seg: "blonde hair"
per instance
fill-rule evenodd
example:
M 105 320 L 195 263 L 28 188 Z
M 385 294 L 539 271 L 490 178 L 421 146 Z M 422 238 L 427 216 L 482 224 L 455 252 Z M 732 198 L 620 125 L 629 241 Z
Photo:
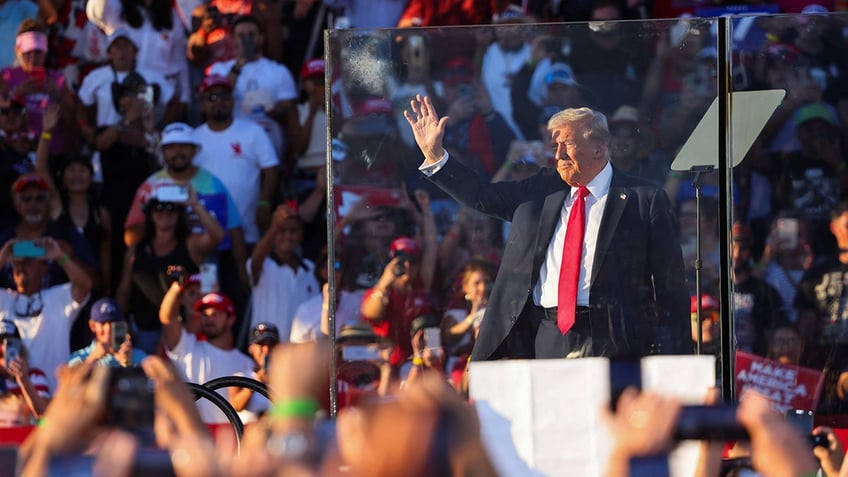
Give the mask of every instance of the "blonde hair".
M 583 138 L 608 144 L 611 137 L 606 116 L 602 113 L 587 107 L 580 108 L 567 108 L 555 114 L 548 120 L 547 129 L 550 131 L 563 127 L 580 123 L 588 126 L 585 130 Z

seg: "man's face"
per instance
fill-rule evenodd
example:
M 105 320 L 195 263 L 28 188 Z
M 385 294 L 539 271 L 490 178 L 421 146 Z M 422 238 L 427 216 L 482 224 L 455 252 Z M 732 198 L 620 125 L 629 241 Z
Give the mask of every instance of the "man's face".
M 610 147 L 611 158 L 614 160 L 618 159 L 635 158 L 638 148 L 638 142 L 639 134 L 635 124 L 625 122 L 623 123 L 619 123 L 610 125 L 611 140 Z
M 271 340 L 267 340 L 259 343 L 250 344 L 248 348 L 248 353 L 259 366 L 264 366 L 264 361 L 265 357 L 269 355 L 273 349 L 278 343 L 272 340 Z
M 121 37 L 114 41 L 109 47 L 107 51 L 109 58 L 111 64 L 116 71 L 129 71 L 133 66 L 136 59 L 137 51 L 135 46 L 132 42 L 125 38 Z
M 179 173 L 184 172 L 190 168 L 194 157 L 196 153 L 196 147 L 191 144 L 167 144 L 162 147 L 162 153 L 166 165 L 171 171 Z
M 89 320 L 89 327 L 93 334 L 95 341 L 103 345 L 106 350 L 111 349 L 111 336 L 112 322 L 106 322 L 102 323 Z
M 547 86 L 545 96 L 545 105 L 557 106 L 563 109 L 577 106 L 580 101 L 580 96 L 578 88 L 575 86 L 556 81 Z
M 771 345 L 769 356 L 773 359 L 785 364 L 792 364 L 797 365 L 800 361 L 801 356 L 803 349 L 803 344 L 801 339 L 797 332 L 788 328 L 782 328 L 776 330 L 772 336 Z
M 205 335 L 210 339 L 214 339 L 223 336 L 228 333 L 230 333 L 230 327 L 232 324 L 232 320 L 225 312 L 210 307 L 201 311 L 202 321 L 202 328 Z
M 30 295 L 39 291 L 42 287 L 42 283 L 46 268 L 43 262 L 37 259 L 29 258 L 22 258 L 13 260 L 13 277 L 18 293 Z
M 26 188 L 14 196 L 15 209 L 24 222 L 31 225 L 37 225 L 46 222 L 48 209 L 49 193 L 37 187 L 31 186 Z
M 20 131 L 24 122 L 24 107 L 7 101 L 0 100 L 4 102 L 0 106 L 0 128 L 8 135 Z
M 279 255 L 287 255 L 296 252 L 303 240 L 303 232 L 301 224 L 296 219 L 289 219 L 285 221 L 275 237 L 274 246 L 275 253 Z
M 711 343 L 719 341 L 719 312 L 716 310 L 702 310 L 701 324 L 702 342 L 705 343 Z M 691 313 L 691 329 L 693 342 L 697 342 L 697 332 L 698 321 L 696 313 Z
M 834 127 L 828 122 L 822 119 L 812 119 L 799 124 L 796 128 L 796 135 L 804 152 L 811 156 L 822 156 L 825 147 L 833 146 L 837 139 Z M 820 157 L 815 158 L 820 159 Z
M 848 212 L 845 212 L 835 219 L 831 220 L 830 229 L 835 238 L 840 249 L 848 249 Z
M 237 25 L 233 31 L 233 35 L 235 42 L 238 56 L 248 60 L 252 60 L 260 55 L 264 39 L 258 28 L 255 24 L 248 22 L 244 22 Z
M 222 86 L 210 88 L 210 89 L 203 93 L 201 101 L 201 108 L 204 114 L 210 119 L 218 121 L 226 121 L 232 117 L 234 105 L 232 93 L 230 90 Z
M 586 127 L 578 123 L 573 123 L 558 128 L 551 131 L 552 147 L 555 151 L 555 157 L 557 161 L 557 170 L 561 178 L 570 186 L 575 187 L 587 184 L 602 170 L 606 163 L 606 146 L 600 142 L 587 139 L 584 134 Z

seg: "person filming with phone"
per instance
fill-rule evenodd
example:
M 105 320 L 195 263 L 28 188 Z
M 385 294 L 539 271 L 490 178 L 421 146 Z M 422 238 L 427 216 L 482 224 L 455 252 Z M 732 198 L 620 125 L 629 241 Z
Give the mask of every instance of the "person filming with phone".
M 133 348 L 128 324 L 117 302 L 109 298 L 103 298 L 93 303 L 90 314 L 89 327 L 94 337 L 90 345 L 71 354 L 68 364 L 71 366 L 89 362 L 96 362 L 99 366 L 118 367 L 140 366 L 141 362 L 147 355 L 143 351 Z
M 29 354 L 27 348 L 23 345 L 17 326 L 11 321 L 3 319 L 0 323 L 0 394 L 8 393 L 22 398 L 30 414 L 36 418 L 41 417 L 49 402 L 51 394 L 46 374 L 41 369 L 29 366 Z
M 69 337 L 72 325 L 80 309 L 88 299 L 92 285 L 90 277 L 79 264 L 66 253 L 56 240 L 47 237 L 31 241 L 9 240 L 0 249 L 0 264 L 12 263 L 15 288 L 0 291 L 0 319 L 13 321 L 20 333 L 21 341 L 29 351 L 30 365 L 47 371 L 51 389 L 55 389 L 57 379 L 53 373 L 57 366 L 66 362 L 70 353 Z M 62 268 L 70 279 L 69 283 L 46 287 L 44 279 L 48 269 L 48 263 L 54 263 Z

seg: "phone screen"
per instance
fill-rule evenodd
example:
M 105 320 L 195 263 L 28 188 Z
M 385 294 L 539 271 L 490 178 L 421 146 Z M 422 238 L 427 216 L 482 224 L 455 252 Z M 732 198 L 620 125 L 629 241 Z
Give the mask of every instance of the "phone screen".
M 217 291 L 218 289 L 217 264 L 212 263 L 202 263 L 200 266 L 200 281 L 201 293 L 205 294 Z
M 128 332 L 128 327 L 126 321 L 117 321 L 111 323 L 111 340 L 113 351 L 117 352 L 121 348 L 122 344 L 126 341 L 126 336 Z
M 9 337 L 4 340 L 4 366 L 8 369 L 11 362 L 15 360 L 20 356 L 21 352 L 21 341 L 17 338 Z
M 164 202 L 185 202 L 189 197 L 187 186 L 174 184 L 168 184 L 157 187 L 155 191 L 157 200 Z
M 806 436 L 811 434 L 814 426 L 814 416 L 812 411 L 795 409 L 786 410 L 785 417 L 786 421 L 795 428 L 803 435 Z
M 425 347 L 432 349 L 441 348 L 441 330 L 435 326 L 430 328 L 425 328 L 424 331 Z
M 32 240 L 26 240 L 24 241 L 18 241 L 13 243 L 13 256 L 19 258 L 39 258 L 44 257 L 45 253 L 44 248 L 39 246 Z
M 377 361 L 379 358 L 379 346 L 375 344 L 370 345 L 350 345 L 342 347 L 342 359 L 345 361 Z
M 777 231 L 778 237 L 781 241 L 782 247 L 785 249 L 795 249 L 798 244 L 798 220 L 794 218 L 781 218 L 777 220 Z
M 631 387 L 641 391 L 642 382 L 641 377 L 641 365 L 640 360 L 610 360 L 609 367 L 610 391 L 610 409 L 615 412 L 618 400 L 622 393 L 626 388 Z

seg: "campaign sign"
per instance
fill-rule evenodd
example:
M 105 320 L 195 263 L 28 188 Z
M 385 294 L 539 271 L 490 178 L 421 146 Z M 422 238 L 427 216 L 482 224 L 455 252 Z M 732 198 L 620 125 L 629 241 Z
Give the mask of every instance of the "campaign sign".
M 790 364 L 785 364 L 741 351 L 736 352 L 736 383 L 737 395 L 741 396 L 746 391 L 751 390 L 763 395 L 773 402 L 777 409 L 781 412 L 791 409 L 815 410 L 817 406 L 824 379 L 823 372 Z

